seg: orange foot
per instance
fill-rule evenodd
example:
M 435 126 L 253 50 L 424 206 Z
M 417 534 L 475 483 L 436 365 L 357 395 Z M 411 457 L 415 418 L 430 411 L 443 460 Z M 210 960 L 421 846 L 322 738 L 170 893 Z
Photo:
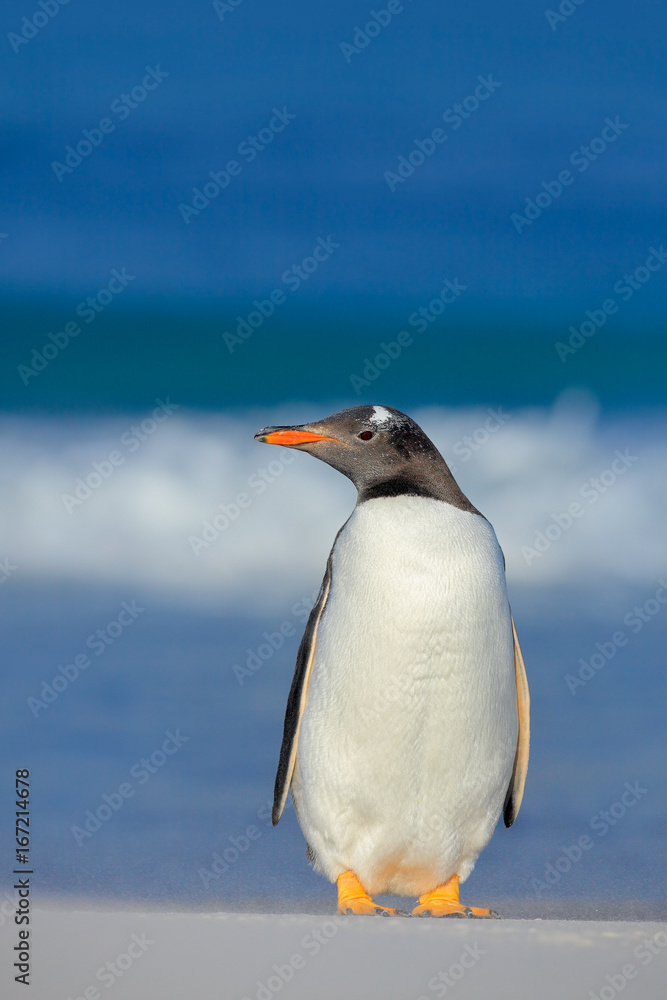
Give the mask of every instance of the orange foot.
M 344 914 L 394 916 L 408 916 L 405 912 L 392 908 L 386 907 L 376 904 L 372 898 L 363 888 L 357 877 L 352 871 L 348 870 L 339 876 L 337 880 L 338 896 L 338 914 Z
M 419 904 L 412 912 L 412 916 L 429 917 L 442 917 L 465 918 L 475 917 L 480 918 L 500 918 L 496 911 L 486 908 L 473 907 L 462 905 L 459 900 L 459 875 L 454 875 L 448 882 L 419 897 Z

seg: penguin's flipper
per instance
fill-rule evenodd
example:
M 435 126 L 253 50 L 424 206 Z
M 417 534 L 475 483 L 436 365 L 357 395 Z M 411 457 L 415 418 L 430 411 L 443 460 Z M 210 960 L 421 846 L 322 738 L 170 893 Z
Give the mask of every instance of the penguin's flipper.
M 279 822 L 288 796 L 295 765 L 300 724 L 307 699 L 310 678 L 314 661 L 318 626 L 329 595 L 331 583 L 331 555 L 327 565 L 321 588 L 316 602 L 310 613 L 297 655 L 295 670 L 287 703 L 279 762 L 275 781 L 272 820 L 274 826 Z
M 528 765 L 530 730 L 530 697 L 525 667 L 519 642 L 513 620 L 512 625 L 514 645 L 515 674 L 517 693 L 518 723 L 518 739 L 512 775 L 504 804 L 503 819 L 506 827 L 510 827 L 518 815 L 523 795 Z

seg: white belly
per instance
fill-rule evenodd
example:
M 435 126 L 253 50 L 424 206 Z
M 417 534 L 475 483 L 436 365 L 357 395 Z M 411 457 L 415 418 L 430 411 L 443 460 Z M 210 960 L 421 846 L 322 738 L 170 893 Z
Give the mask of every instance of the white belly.
M 494 831 L 509 783 L 517 741 L 517 715 L 512 633 L 502 556 L 492 527 L 481 517 L 433 499 L 403 496 L 368 500 L 356 508 L 334 547 L 330 596 L 319 626 L 315 660 L 299 738 L 293 793 L 301 825 L 319 868 L 331 881 L 350 868 L 370 893 L 423 894 L 457 873 L 463 881 Z

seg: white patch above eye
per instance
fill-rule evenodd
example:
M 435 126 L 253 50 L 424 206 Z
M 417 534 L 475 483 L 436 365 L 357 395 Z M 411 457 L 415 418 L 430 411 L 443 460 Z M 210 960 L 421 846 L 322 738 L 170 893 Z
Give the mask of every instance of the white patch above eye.
M 381 406 L 373 406 L 373 412 L 369 418 L 369 422 L 378 426 L 392 422 L 392 414 L 385 408 Z

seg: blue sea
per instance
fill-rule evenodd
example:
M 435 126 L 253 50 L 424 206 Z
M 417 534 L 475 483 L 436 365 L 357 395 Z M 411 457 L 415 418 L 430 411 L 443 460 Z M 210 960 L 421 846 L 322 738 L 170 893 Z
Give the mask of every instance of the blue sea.
M 261 425 L 318 418 L 337 408 L 335 402 L 204 411 L 158 397 L 143 409 L 108 415 L 5 414 L 0 420 L 2 504 L 0 531 L 3 701 L 0 734 L 5 778 L 3 816 L 12 816 L 13 771 L 31 769 L 31 864 L 42 896 L 214 909 L 333 907 L 333 888 L 307 866 L 304 843 L 291 808 L 275 830 L 268 819 L 285 703 L 300 635 L 322 575 L 328 550 L 356 497 L 349 481 L 309 456 L 256 445 L 251 436 Z M 542 407 L 498 400 L 487 406 L 417 406 L 410 411 L 440 447 L 465 492 L 493 523 L 506 556 L 510 596 L 531 684 L 533 733 L 529 777 L 522 809 L 513 829 L 499 828 L 466 885 L 465 898 L 517 913 L 663 914 L 666 889 L 664 764 L 667 568 L 664 519 L 667 458 L 665 415 L 653 407 L 604 412 L 590 390 L 570 389 Z M 10 899 L 14 853 L 10 822 L 3 823 L 0 870 Z

